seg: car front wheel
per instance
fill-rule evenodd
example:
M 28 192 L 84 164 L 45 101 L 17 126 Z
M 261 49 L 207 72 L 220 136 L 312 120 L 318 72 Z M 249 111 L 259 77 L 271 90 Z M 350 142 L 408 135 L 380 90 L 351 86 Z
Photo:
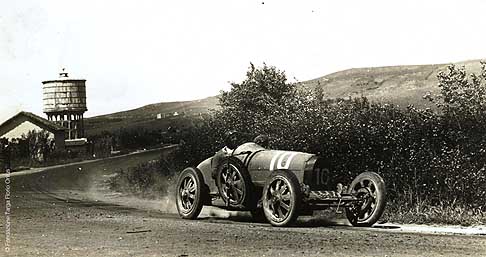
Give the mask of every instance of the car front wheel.
M 357 197 L 358 201 L 346 208 L 346 215 L 348 219 L 353 226 L 357 226 L 368 227 L 377 222 L 383 213 L 386 205 L 386 190 L 383 178 L 376 173 L 372 172 L 364 172 L 357 176 L 352 182 L 347 192 Z
M 263 207 L 264 213 L 268 221 L 274 226 L 287 226 L 294 222 L 297 219 L 302 198 L 302 194 L 298 180 L 294 174 L 286 170 L 282 170 L 273 172 L 267 181 L 263 191 Z

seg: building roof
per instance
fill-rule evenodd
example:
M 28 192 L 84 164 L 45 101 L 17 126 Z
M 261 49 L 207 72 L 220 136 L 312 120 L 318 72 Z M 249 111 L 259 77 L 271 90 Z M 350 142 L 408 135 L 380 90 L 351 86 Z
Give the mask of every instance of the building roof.
M 39 116 L 29 112 L 27 112 L 22 111 L 0 124 L 0 130 L 1 132 L 2 128 L 22 116 L 26 117 L 28 120 L 37 125 L 43 127 L 48 130 L 55 131 L 60 131 L 65 130 L 65 128 Z

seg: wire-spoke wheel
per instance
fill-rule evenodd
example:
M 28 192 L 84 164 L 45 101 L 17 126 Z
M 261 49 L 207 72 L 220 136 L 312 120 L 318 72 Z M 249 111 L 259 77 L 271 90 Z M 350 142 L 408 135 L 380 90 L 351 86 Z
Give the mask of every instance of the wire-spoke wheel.
M 203 184 L 203 176 L 201 172 L 196 168 L 189 167 L 183 170 L 180 175 L 178 180 L 177 187 L 176 204 L 178 211 L 179 215 L 183 218 L 188 219 L 194 219 L 198 216 L 201 211 L 203 204 L 203 200 L 205 192 Z
M 251 179 L 249 174 L 246 168 L 243 164 L 238 158 L 230 157 L 222 163 L 218 169 L 218 173 L 217 180 L 218 189 L 222 198 L 228 206 L 236 208 L 245 208 L 249 207 L 251 191 L 252 189 Z
M 350 185 L 348 192 L 358 198 L 358 201 L 354 204 L 346 208 L 346 215 L 348 219 L 353 226 L 371 226 L 376 223 L 383 213 L 386 205 L 386 191 L 385 184 L 381 176 L 373 172 L 364 172 L 356 177 Z
M 274 226 L 286 226 L 294 222 L 298 215 L 302 195 L 298 180 L 293 173 L 286 170 L 280 170 L 272 173 L 265 186 L 263 193 L 263 205 L 264 213 L 268 221 Z

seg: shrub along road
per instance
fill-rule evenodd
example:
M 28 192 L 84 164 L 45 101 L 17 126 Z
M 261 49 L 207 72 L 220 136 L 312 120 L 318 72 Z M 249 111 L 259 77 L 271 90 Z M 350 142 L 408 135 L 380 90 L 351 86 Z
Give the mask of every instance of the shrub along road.
M 114 170 L 158 158 L 160 152 L 152 151 L 101 161 L 68 166 L 10 178 L 11 211 L 10 218 L 10 255 L 17 256 L 203 256 L 211 255 L 230 256 L 300 256 L 304 255 L 345 256 L 483 256 L 486 251 L 486 236 L 406 232 L 398 227 L 381 225 L 376 228 L 355 228 L 318 218 L 300 219 L 295 227 L 274 229 L 271 225 L 252 222 L 247 215 L 239 213 L 228 213 L 206 208 L 203 217 L 195 221 L 181 220 L 173 211 L 173 203 L 168 196 L 152 200 L 146 200 L 122 196 L 108 189 L 106 182 Z M 5 242 L 5 215 L 2 215 L 0 242 Z M 2 200 L 1 208 L 4 213 L 6 203 Z M 2 189 L 0 197 L 4 199 L 6 190 Z

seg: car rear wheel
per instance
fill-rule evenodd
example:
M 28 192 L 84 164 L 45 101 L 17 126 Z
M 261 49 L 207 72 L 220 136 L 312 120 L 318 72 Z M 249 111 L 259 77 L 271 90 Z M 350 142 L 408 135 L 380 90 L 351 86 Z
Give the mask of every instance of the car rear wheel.
M 216 181 L 221 198 L 223 199 L 227 206 L 240 209 L 246 209 L 250 208 L 251 198 L 253 188 L 252 185 L 251 178 L 248 171 L 242 162 L 238 159 L 234 157 L 228 157 L 218 168 L 218 173 Z
M 364 172 L 357 176 L 352 182 L 347 192 L 355 196 L 360 200 L 354 204 L 346 208 L 346 215 L 348 219 L 353 226 L 361 226 L 368 227 L 377 222 L 383 213 L 386 205 L 386 190 L 384 181 L 382 177 L 376 173 L 372 172 Z
M 207 193 L 202 173 L 199 169 L 190 167 L 183 170 L 179 176 L 177 187 L 176 204 L 178 212 L 181 217 L 185 219 L 196 219 L 200 213 L 202 209 L 205 197 L 206 197 Z
M 286 170 L 273 172 L 267 181 L 263 191 L 263 207 L 264 213 L 268 221 L 274 226 L 287 226 L 294 222 L 297 219 L 302 198 L 302 194 L 298 180 L 294 174 Z

